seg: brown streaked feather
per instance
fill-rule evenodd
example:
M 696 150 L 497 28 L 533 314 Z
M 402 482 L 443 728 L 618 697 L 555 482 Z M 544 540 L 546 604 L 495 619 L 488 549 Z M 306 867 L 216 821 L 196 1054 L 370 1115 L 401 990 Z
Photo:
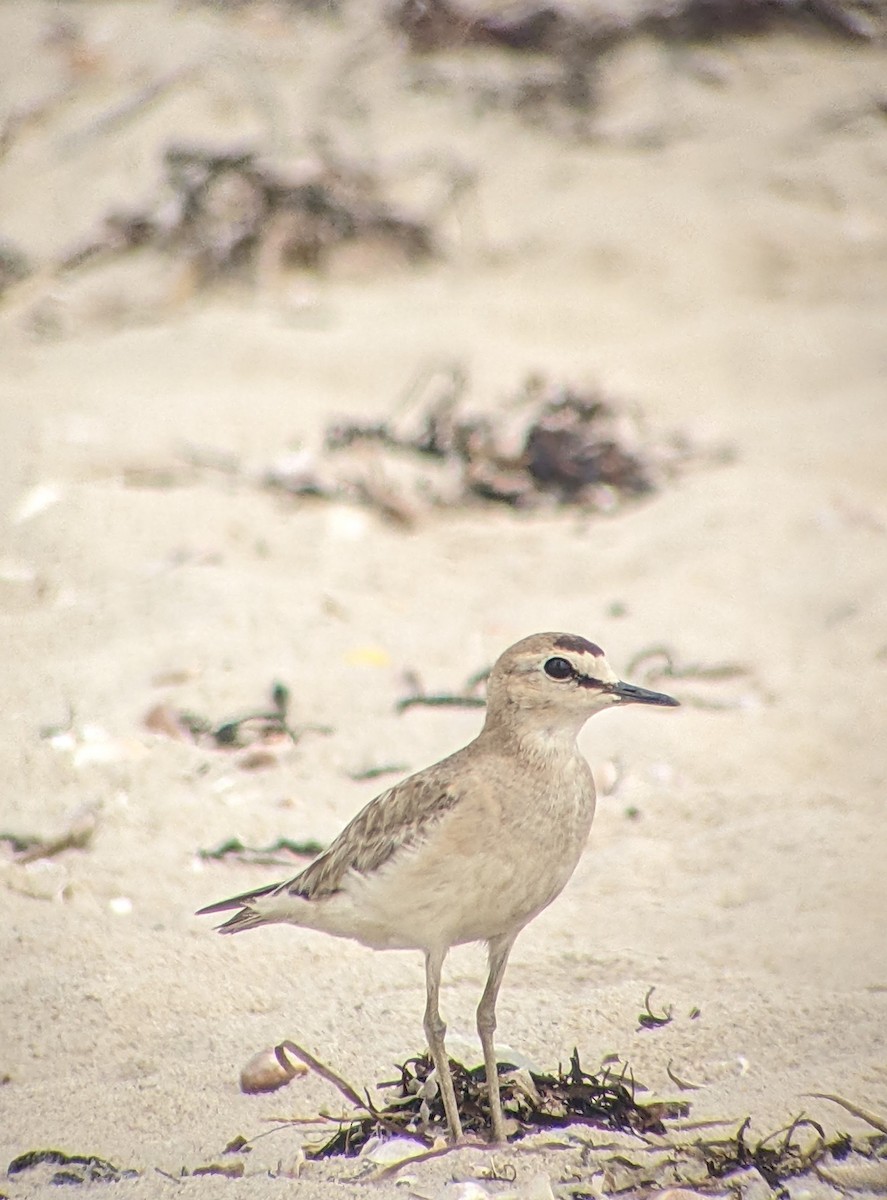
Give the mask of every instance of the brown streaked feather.
M 236 913 L 217 929 L 230 934 L 265 924 L 267 919 L 250 909 L 251 902 L 283 892 L 308 899 L 322 899 L 339 891 L 347 872 L 369 873 L 380 867 L 400 849 L 405 849 L 422 840 L 432 826 L 460 800 L 459 794 L 440 779 L 439 763 L 433 773 L 427 770 L 410 777 L 373 799 L 349 822 L 327 850 L 294 878 L 259 888 L 202 908 L 197 916 L 238 909 Z
M 378 796 L 354 817 L 325 852 L 296 877 L 283 886 L 289 894 L 314 899 L 330 895 L 339 890 L 346 874 L 352 870 L 362 874 L 377 870 L 398 850 L 407 848 L 423 838 L 430 827 L 458 802 L 459 796 L 442 782 L 437 771 L 434 778 L 426 772 L 420 772 Z
M 245 907 L 240 909 L 226 921 L 216 927 L 216 931 L 225 934 L 231 934 L 262 926 L 269 923 L 268 919 L 249 907 Z M 276 886 L 270 890 L 276 890 Z

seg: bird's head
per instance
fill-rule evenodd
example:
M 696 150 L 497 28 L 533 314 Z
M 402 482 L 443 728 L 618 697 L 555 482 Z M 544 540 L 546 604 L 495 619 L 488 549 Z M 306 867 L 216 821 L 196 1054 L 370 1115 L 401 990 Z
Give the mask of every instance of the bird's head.
M 537 721 L 542 728 L 576 733 L 592 714 L 615 706 L 633 703 L 661 706 L 677 706 L 679 702 L 668 695 L 623 682 L 611 668 L 599 646 L 577 635 L 562 633 L 541 633 L 523 639 L 504 652 L 496 662 L 489 677 L 487 693 L 488 725 L 511 722 L 527 723 Z

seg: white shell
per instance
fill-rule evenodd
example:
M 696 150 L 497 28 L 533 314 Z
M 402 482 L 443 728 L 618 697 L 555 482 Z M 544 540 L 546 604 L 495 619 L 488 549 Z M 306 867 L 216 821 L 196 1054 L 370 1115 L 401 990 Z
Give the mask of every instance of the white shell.
M 240 1077 L 240 1088 L 244 1093 L 252 1094 L 276 1091 L 287 1084 L 293 1077 L 307 1072 L 307 1067 L 300 1063 L 292 1063 L 289 1070 L 285 1069 L 277 1059 L 274 1049 L 268 1048 L 257 1053 L 243 1067 Z

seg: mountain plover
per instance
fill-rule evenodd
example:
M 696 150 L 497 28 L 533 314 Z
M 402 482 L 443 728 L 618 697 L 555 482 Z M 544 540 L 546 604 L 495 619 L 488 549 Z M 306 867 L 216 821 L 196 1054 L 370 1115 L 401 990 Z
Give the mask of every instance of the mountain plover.
M 497 997 L 511 948 L 519 931 L 557 897 L 574 871 L 587 839 L 595 807 L 595 790 L 591 772 L 575 741 L 580 730 L 592 714 L 625 703 L 677 706 L 672 697 L 619 681 L 598 646 L 574 634 L 544 633 L 527 637 L 501 654 L 488 680 L 486 719 L 482 731 L 468 746 L 392 787 L 367 804 L 318 858 L 293 879 L 260 888 L 200 909 L 202 914 L 238 909 L 219 929 L 226 935 L 272 923 L 289 923 L 356 940 L 375 949 L 421 949 L 425 957 L 427 998 L 424 1025 L 451 1135 L 459 1140 L 462 1129 L 444 1041 L 446 1028 L 438 1009 L 442 965 L 451 946 L 480 940 L 488 944 L 489 973 L 477 1011 L 477 1026 L 484 1053 L 493 1141 L 506 1141 L 494 1045 Z

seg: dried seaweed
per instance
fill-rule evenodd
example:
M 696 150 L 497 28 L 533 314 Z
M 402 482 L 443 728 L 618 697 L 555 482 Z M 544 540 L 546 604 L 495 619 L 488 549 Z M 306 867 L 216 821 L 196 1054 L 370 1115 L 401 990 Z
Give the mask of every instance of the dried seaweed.
M 554 383 L 539 375 L 531 375 L 510 399 L 493 412 L 471 411 L 462 403 L 468 380 L 458 363 L 430 370 L 409 390 L 406 400 L 386 419 L 372 421 L 341 419 L 329 426 L 320 452 L 303 451 L 273 465 L 264 478 L 268 486 L 295 496 L 311 496 L 363 502 L 406 525 L 414 524 L 425 510 L 493 502 L 523 510 L 569 506 L 591 513 L 611 513 L 656 493 L 696 455 L 681 436 L 657 437 L 647 431 L 637 411 L 597 391 Z
M 397 763 L 389 763 L 369 766 L 349 772 L 347 777 L 356 782 L 371 781 L 385 776 L 394 774 L 403 775 L 409 770 L 407 764 Z
M 630 678 L 639 678 L 650 686 L 662 680 L 689 682 L 694 685 L 703 685 L 694 690 L 682 689 L 680 694 L 681 704 L 711 711 L 721 711 L 765 703 L 769 698 L 748 667 L 738 663 L 726 662 L 707 664 L 680 661 L 676 651 L 664 644 L 654 644 L 640 650 L 630 660 L 625 671 Z
M 663 1119 L 686 1114 L 687 1106 L 680 1102 L 637 1103 L 636 1087 L 626 1068 L 616 1075 L 607 1068 L 596 1074 L 585 1072 L 574 1049 L 568 1070 L 544 1074 L 500 1064 L 500 1087 L 505 1115 L 516 1140 L 540 1129 L 580 1124 L 639 1133 L 664 1133 Z M 378 1086 L 395 1094 L 383 1108 L 376 1108 L 368 1097 L 362 1098 L 354 1087 L 292 1042 L 278 1048 L 278 1056 L 290 1051 L 334 1084 L 364 1116 L 339 1122 L 339 1128 L 326 1142 L 311 1151 L 311 1158 L 357 1155 L 370 1139 L 381 1135 L 410 1136 L 430 1146 L 447 1125 L 431 1059 L 427 1055 L 412 1057 L 398 1067 L 399 1077 Z M 464 1132 L 486 1138 L 489 1130 L 488 1094 L 483 1066 L 470 1070 L 451 1059 L 450 1066 Z
M 145 716 L 145 725 L 150 731 L 180 740 L 192 741 L 222 749 L 238 749 L 265 745 L 284 738 L 295 745 L 306 732 L 331 733 L 329 727 L 312 725 L 295 726 L 289 723 L 290 690 L 283 684 L 275 681 L 271 689 L 271 708 L 245 712 L 217 723 L 186 710 L 175 709 L 166 704 L 155 705 Z
M 238 1179 L 243 1176 L 245 1169 L 244 1164 L 239 1162 L 225 1164 L 213 1163 L 193 1168 L 184 1174 L 192 1176 L 199 1176 L 216 1175 L 231 1179 Z
M 603 61 L 615 50 L 638 38 L 654 39 L 670 47 L 709 44 L 732 37 L 760 36 L 783 29 L 839 37 L 848 42 L 865 43 L 887 36 L 887 5 L 881 0 L 648 0 L 635 4 L 570 5 L 537 0 L 485 7 L 482 0 L 401 0 L 392 10 L 390 19 L 416 57 L 413 87 L 466 94 L 476 112 L 501 109 L 514 112 L 531 122 L 585 138 L 591 133 L 589 118 L 598 107 Z M 473 47 L 489 49 L 486 57 L 458 58 L 451 52 Z M 448 55 L 431 57 L 436 51 L 450 51 Z
M 254 865 L 273 865 L 290 866 L 289 860 L 282 860 L 278 856 L 282 851 L 297 858 L 314 857 L 322 852 L 326 847 L 313 839 L 297 842 L 281 836 L 268 846 L 262 848 L 248 847 L 238 838 L 227 839 L 214 849 L 198 849 L 197 857 L 206 861 L 220 861 L 230 857 L 239 862 Z
M 191 266 L 194 287 L 206 287 L 227 277 L 267 283 L 286 267 L 318 268 L 324 264 L 333 248 L 343 243 L 370 239 L 386 243 L 410 262 L 423 261 L 435 253 L 434 237 L 429 220 L 402 212 L 379 197 L 379 180 L 366 169 L 324 152 L 288 175 L 248 148 L 213 148 L 196 145 L 171 145 L 164 154 L 165 194 L 156 202 L 143 208 L 119 208 L 108 212 L 96 234 L 65 252 L 58 266 L 62 272 L 142 247 L 152 247 Z
M 52 858 L 68 849 L 86 849 L 91 844 L 98 825 L 98 808 L 92 804 L 79 809 L 70 820 L 66 828 L 54 836 L 22 835 L 6 832 L 0 832 L 0 842 L 8 843 L 19 863 L 27 864 L 40 859 Z
M 43 1167 L 63 1167 L 63 1170 L 52 1173 L 47 1181 L 54 1185 L 80 1184 L 100 1182 L 109 1183 L 138 1177 L 139 1171 L 119 1168 L 107 1161 L 95 1156 L 70 1155 L 55 1149 L 29 1151 L 12 1160 L 7 1169 L 7 1175 L 14 1176 Z
M 867 1123 L 887 1136 L 887 1114 L 883 1115 L 832 1093 L 813 1092 L 808 1094 L 815 1098 L 824 1099 L 841 1107 L 846 1111 Z
M 470 708 L 484 707 L 486 703 L 485 696 L 478 694 L 478 689 L 487 682 L 491 668 L 487 667 L 471 675 L 458 693 L 426 693 L 415 671 L 406 672 L 407 694 L 397 701 L 395 707 L 396 711 L 401 713 L 412 707 L 447 707 Z
M 709 1174 L 713 1179 L 723 1178 L 748 1167 L 754 1167 L 771 1187 L 778 1188 L 783 1180 L 802 1174 L 827 1153 L 841 1155 L 846 1149 L 846 1135 L 840 1135 L 829 1143 L 821 1125 L 811 1119 L 799 1116 L 786 1127 L 770 1134 L 751 1145 L 746 1139 L 751 1120 L 747 1118 L 731 1138 L 700 1144 Z M 797 1135 L 803 1130 L 814 1132 L 815 1136 L 808 1146 Z
M 670 1137 L 632 1148 L 624 1145 L 588 1145 L 583 1152 L 583 1165 L 593 1171 L 599 1185 L 593 1195 L 601 1195 L 601 1183 L 606 1194 L 626 1192 L 648 1194 L 649 1189 L 690 1187 L 701 1193 L 728 1188 L 732 1194 L 757 1193 L 763 1180 L 771 1194 L 784 1200 L 791 1194 L 786 1184 L 793 1179 L 809 1181 L 815 1176 L 828 1181 L 833 1173 L 846 1169 L 847 1177 L 885 1178 L 885 1139 L 867 1137 L 854 1139 L 841 1132 L 827 1139 L 822 1127 L 801 1115 L 784 1128 L 753 1141 L 749 1138 L 750 1118 L 745 1119 L 731 1135 L 687 1142 L 680 1130 Z M 589 1196 L 593 1193 L 576 1190 L 575 1196 Z
M 670 1007 L 665 1009 L 660 1013 L 654 1013 L 650 1006 L 650 1000 L 656 988 L 652 985 L 646 993 L 644 1000 L 644 1010 L 638 1016 L 639 1027 L 645 1029 L 655 1029 L 669 1024 L 673 1019 L 673 1013 Z
M 695 1083 L 677 1074 L 673 1065 L 673 1060 L 669 1060 L 665 1069 L 670 1080 L 682 1091 L 689 1090 L 699 1090 L 705 1086 L 703 1083 Z
M 492 46 L 519 53 L 546 53 L 561 57 L 570 54 L 592 60 L 635 37 L 650 36 L 669 42 L 705 42 L 736 35 L 761 34 L 792 23 L 856 41 L 871 41 L 877 34 L 882 5 L 849 0 L 666 0 L 634 6 L 611 6 L 583 12 L 560 4 L 540 2 L 523 3 L 486 12 L 448 0 L 402 0 L 392 12 L 392 19 L 416 54 L 472 46 Z

